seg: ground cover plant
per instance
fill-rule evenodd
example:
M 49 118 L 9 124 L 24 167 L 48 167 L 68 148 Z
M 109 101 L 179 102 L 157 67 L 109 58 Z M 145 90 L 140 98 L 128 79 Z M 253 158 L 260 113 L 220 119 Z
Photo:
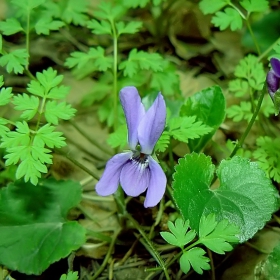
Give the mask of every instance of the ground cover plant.
M 203 0 L 199 1 L 167 0 L 78 0 L 7 0 L 1 2 L 0 25 L 0 153 L 0 273 L 1 279 L 186 279 L 242 279 L 279 279 L 280 247 L 279 213 L 280 153 L 279 143 L 280 79 L 280 1 L 254 0 Z

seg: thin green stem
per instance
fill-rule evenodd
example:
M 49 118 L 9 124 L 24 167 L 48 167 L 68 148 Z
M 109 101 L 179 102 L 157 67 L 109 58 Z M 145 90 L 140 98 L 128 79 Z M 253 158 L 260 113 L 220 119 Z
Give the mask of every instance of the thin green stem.
M 27 72 L 29 69 L 29 53 L 30 45 L 29 47 L 30 41 L 29 43 L 30 38 L 29 33 L 30 35 L 30 11 L 28 11 L 27 16 L 26 32 L 26 50 L 28 54 L 28 57 L 26 58 L 27 60 L 25 69 L 26 69 Z
M 94 280 L 98 278 L 98 276 L 102 273 L 106 266 L 112 253 L 114 246 L 116 242 L 116 240 L 120 232 L 120 230 L 116 230 L 113 235 L 112 238 L 111 242 L 106 255 L 100 267 L 99 268 L 90 279 L 90 280 Z
M 280 36 L 271 46 L 270 44 L 270 48 L 269 46 L 258 58 L 258 61 L 260 61 L 269 54 L 269 53 L 280 41 Z
M 126 217 L 133 225 L 139 232 L 149 247 L 151 251 L 152 256 L 154 257 L 162 269 L 164 273 L 167 280 L 170 280 L 170 278 L 168 274 L 167 268 L 159 253 L 158 252 L 149 238 L 138 223 L 131 215 L 127 213 L 126 216 Z
M 112 18 L 110 21 L 113 34 L 113 87 L 114 111 L 114 130 L 116 130 L 118 126 L 118 94 L 117 89 L 118 91 L 117 81 L 118 67 L 117 69 L 118 63 L 118 37 L 114 21 Z
M 55 149 L 55 152 L 61 155 L 62 155 L 68 159 L 74 164 L 97 180 L 101 179 L 99 177 L 99 176 L 94 173 L 82 164 L 80 163 L 76 160 L 68 155 L 68 153 L 66 153 L 59 149 Z
M 237 142 L 234 149 L 230 155 L 229 158 L 231 158 L 235 155 L 239 148 L 241 148 L 252 127 L 257 117 L 262 104 L 263 99 L 266 92 L 266 86 L 264 86 L 261 92 L 261 94 L 258 100 L 258 102 L 253 115 L 247 127 L 240 140 L 238 141 Z
M 260 56 L 261 54 L 259 46 L 253 31 L 252 29 L 249 21 L 247 17 L 246 22 L 247 26 L 251 36 L 255 45 L 258 55 Z
M 112 156 L 112 155 L 109 151 L 96 141 L 88 136 L 84 131 L 80 129 L 80 128 L 74 121 L 70 120 L 69 119 L 69 123 L 84 137 L 91 143 L 102 151 L 110 156 Z

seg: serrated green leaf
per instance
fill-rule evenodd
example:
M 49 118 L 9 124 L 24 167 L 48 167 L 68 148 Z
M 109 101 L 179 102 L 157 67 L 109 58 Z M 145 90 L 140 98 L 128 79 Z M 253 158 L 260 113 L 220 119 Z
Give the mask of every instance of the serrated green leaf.
M 28 146 L 30 142 L 30 130 L 28 124 L 24 121 L 22 122 L 17 122 L 16 125 L 16 131 L 10 131 L 5 135 L 3 136 L 1 145 L 0 146 L 0 147 L 5 148 L 9 148 L 17 146 Z
M 27 85 L 27 91 L 32 94 L 42 97 L 46 96 L 45 95 L 45 91 L 44 87 L 37 81 L 33 80 Z
M 10 87 L 6 88 L 1 88 L 0 93 L 0 106 L 3 106 L 9 103 L 12 96 L 12 88 Z
M 251 162 L 247 159 L 236 156 L 229 160 L 223 160 L 220 165 L 217 171 L 217 175 L 220 182 L 220 187 L 214 190 L 209 188 L 213 178 L 214 166 L 211 162 L 211 158 L 201 154 L 192 153 L 179 160 L 179 164 L 175 168 L 176 172 L 173 176 L 174 180 L 173 185 L 175 201 L 185 220 L 189 220 L 192 229 L 199 231 L 199 221 L 203 215 L 207 215 L 214 212 L 218 222 L 224 219 L 232 221 L 239 227 L 241 232 L 239 238 L 240 242 L 244 242 L 253 236 L 270 218 L 277 206 L 277 192 L 263 171 L 259 168 L 257 163 Z
M 269 8 L 268 1 L 264 0 L 244 0 L 240 2 L 241 6 L 250 13 L 253 12 L 264 12 Z
M 0 64 L 2 67 L 6 66 L 6 69 L 8 73 L 14 72 L 16 74 L 22 74 L 24 70 L 24 67 L 27 65 L 29 56 L 26 50 L 27 49 L 18 49 L 6 54 L 2 55 L 0 58 Z
M 271 137 L 266 136 L 257 138 L 256 145 L 257 143 L 257 149 L 254 150 L 253 154 L 254 158 L 258 160 L 258 163 L 261 168 L 266 172 L 267 176 L 273 179 L 277 182 L 280 183 L 280 139 L 278 138 L 272 139 Z
M 61 0 L 59 1 L 58 2 L 58 6 L 59 4 L 62 14 L 61 12 L 61 17 L 65 22 L 69 24 L 72 23 L 75 25 L 79 25 L 84 26 L 86 23 L 88 19 L 87 12 L 88 1 L 84 0 L 79 0 L 79 4 L 77 6 L 77 1 L 75 0 Z
M 6 135 L 6 134 L 9 130 L 9 129 L 6 125 L 8 122 L 4 119 L 0 117 L 0 137 L 2 137 Z
M 43 4 L 46 0 L 20 0 L 22 1 L 15 0 L 11 0 L 12 4 L 19 8 L 19 15 L 27 16 L 28 13 L 35 8 Z
M 211 214 L 206 217 L 204 216 L 201 217 L 199 227 L 199 241 L 208 248 L 213 251 L 219 254 L 223 254 L 227 251 L 229 251 L 233 249 L 232 245 L 228 242 L 234 243 L 238 243 L 238 237 L 239 231 L 238 227 L 231 223 L 227 220 L 223 220 L 218 223 L 216 221 L 215 214 Z
M 191 139 L 198 138 L 212 131 L 212 128 L 203 124 L 201 121 L 196 121 L 196 116 L 191 116 L 193 117 L 177 117 L 173 118 L 168 122 L 169 130 L 169 134 L 176 139 L 183 142 L 188 143 L 188 140 Z
M 33 158 L 34 159 L 41 162 L 41 163 L 46 164 L 51 164 L 53 163 L 52 159 L 52 155 L 48 154 L 52 151 L 51 150 L 44 148 L 40 147 L 42 146 L 37 146 L 33 145 L 31 148 L 31 154 Z
M 197 120 L 208 126 L 212 128 L 211 132 L 197 139 L 190 139 L 189 144 L 190 150 L 198 152 L 202 150 L 215 133 L 224 120 L 225 116 L 225 110 L 226 102 L 222 90 L 219 86 L 213 86 L 202 90 L 196 93 L 187 99 L 187 101 L 181 108 L 180 112 L 180 116 L 196 116 Z
M 110 134 L 107 140 L 107 143 L 113 148 L 117 148 L 118 146 L 121 150 L 122 149 L 127 145 L 127 136 L 128 134 L 127 127 L 124 123 L 124 125 L 119 126 L 117 130 L 115 132 L 111 133 Z
M 264 82 L 266 78 L 266 74 L 262 63 L 258 61 L 258 57 L 250 54 L 240 61 L 236 68 L 234 73 L 236 77 L 240 78 L 245 79 L 248 81 L 249 86 L 256 90 L 261 90 L 263 87 Z
M 44 114 L 46 119 L 49 123 L 57 125 L 59 119 L 68 120 L 72 118 L 75 114 L 76 113 L 76 109 L 72 108 L 71 105 L 64 102 L 57 103 L 57 102 L 53 100 L 51 101 L 47 101 L 45 108 Z
M 126 24 L 123 22 L 121 21 L 116 23 L 116 27 L 118 35 L 118 36 L 122 34 L 134 34 L 138 32 L 141 27 L 142 27 L 143 23 L 139 21 L 132 21 Z
M 128 59 L 124 61 L 119 64 L 119 68 L 120 70 L 124 70 L 124 76 L 128 76 L 131 77 L 135 75 L 140 69 L 143 70 L 151 70 L 155 72 L 159 71 L 163 71 L 163 69 L 164 59 L 157 53 L 149 53 L 142 51 L 137 51 L 137 49 L 134 49 L 130 51 Z
M 12 35 L 18 32 L 23 31 L 23 29 L 19 21 L 15 18 L 9 18 L 5 21 L 1 21 L 0 24 L 0 29 L 3 33 L 5 35 Z
M 114 21 L 124 15 L 127 9 L 124 5 L 124 3 L 118 4 L 114 3 L 114 5 L 110 2 L 100 1 L 102 2 L 98 5 L 98 9 L 94 12 L 94 16 L 98 18 L 110 20 L 108 21 Z
M 154 150 L 156 151 L 154 152 L 163 152 L 168 148 L 170 141 L 170 137 L 168 132 L 166 131 L 164 131 L 157 142 Z
M 62 85 L 61 86 L 57 86 L 53 88 L 48 92 L 47 97 L 47 98 L 54 99 L 62 99 L 66 97 L 69 93 L 70 89 L 70 87 Z
M 216 12 L 221 9 L 229 3 L 229 1 L 227 0 L 211 0 L 211 5 L 209 1 L 210 0 L 203 0 L 199 2 L 199 7 L 203 13 L 204 14 L 212 14 Z
M 47 173 L 47 167 L 39 161 L 34 159 L 31 154 L 28 154 L 27 157 L 22 160 L 17 169 L 16 174 L 16 178 L 19 179 L 23 177 L 25 182 L 26 182 L 30 181 L 33 185 L 37 185 L 38 183 L 38 179 L 41 178 L 41 173 Z
M 240 105 L 233 105 L 226 110 L 228 119 L 229 118 L 233 118 L 231 119 L 235 122 L 238 122 L 242 120 L 245 120 L 249 122 L 253 114 L 251 108 L 251 103 L 246 101 L 241 101 Z
M 24 119 L 30 120 L 31 119 L 34 117 L 38 110 L 39 104 L 39 98 L 35 96 L 28 96 L 28 95 L 24 93 L 21 95 L 14 96 L 13 102 L 12 102 L 15 106 L 15 110 L 22 110 L 24 111 L 21 115 L 20 117 Z
M 81 69 L 85 67 L 90 63 L 93 67 L 92 71 L 93 70 L 95 69 L 101 71 L 105 71 L 108 69 L 112 68 L 113 64 L 113 60 L 112 56 L 105 56 L 105 52 L 103 48 L 98 46 L 97 48 L 90 48 L 88 53 L 79 52 L 75 52 L 71 53 L 71 57 L 67 58 L 65 63 L 65 67 L 66 66 L 70 68 L 77 67 L 77 69 Z
M 237 30 L 242 28 L 242 18 L 241 16 L 235 9 L 231 8 L 227 8 L 222 12 L 223 11 L 218 11 L 212 19 L 212 21 L 211 21 L 214 25 L 215 26 L 220 28 L 220 30 L 224 30 L 229 27 L 233 31 Z
M 37 186 L 20 181 L 10 184 L 6 187 L 1 189 L 0 198 L 0 263 L 10 269 L 26 274 L 41 275 L 43 271 L 47 269 L 50 264 L 68 256 L 73 251 L 77 250 L 85 241 L 85 228 L 80 225 L 75 221 L 67 221 L 67 214 L 71 208 L 75 207 L 81 199 L 81 187 L 78 183 L 71 181 L 57 181 L 52 178 L 47 180 L 41 180 Z M 14 234 L 16 228 L 17 234 Z
M 249 85 L 248 82 L 240 79 L 236 79 L 229 82 L 229 91 L 235 93 L 233 94 L 237 97 L 241 97 L 248 94 Z
M 44 147 L 44 145 L 48 146 L 50 148 L 55 148 L 53 147 L 60 148 L 66 146 L 65 139 L 65 138 L 61 136 L 63 134 L 60 132 L 55 132 L 55 127 L 50 125 L 49 123 L 40 128 L 37 132 L 35 136 L 33 141 L 34 145 L 38 146 L 39 147 Z
M 112 29 L 111 25 L 108 21 L 104 20 L 98 21 L 94 19 L 92 19 L 92 20 L 88 22 L 87 27 L 90 29 L 92 29 L 92 33 L 99 35 L 103 35 L 108 34 L 112 35 Z
M 6 160 L 5 165 L 8 166 L 12 164 L 17 164 L 22 158 L 22 160 L 28 157 L 30 153 L 30 146 L 28 145 L 24 146 L 22 146 L 12 147 L 8 149 L 7 148 L 8 155 L 7 153 L 4 157 Z
M 210 266 L 208 262 L 211 260 L 203 255 L 206 253 L 203 249 L 195 247 L 191 249 L 186 252 L 184 252 L 179 261 L 181 270 L 185 273 L 188 273 L 190 269 L 190 265 L 198 274 L 202 274 L 204 269 L 205 270 L 209 270 Z
M 181 218 L 176 219 L 175 224 L 174 224 L 170 221 L 168 221 L 168 226 L 171 232 L 160 232 L 160 234 L 165 241 L 172 245 L 182 248 L 187 244 L 193 240 L 195 238 L 196 234 L 192 229 L 188 231 L 189 225 L 189 221 L 184 222 Z
M 50 67 L 46 70 L 43 70 L 43 72 L 37 72 L 36 75 L 37 78 L 40 83 L 45 89 L 46 93 L 47 92 L 52 88 L 57 86 L 61 83 L 63 79 L 63 75 L 57 75 L 57 71 Z
M 162 71 L 152 72 L 151 77 L 150 88 L 155 89 L 155 91 L 159 91 L 163 93 L 165 95 L 163 96 L 174 95 L 175 91 L 176 93 L 180 92 L 180 80 L 175 67 L 171 63 L 166 60 L 162 63 Z
M 57 20 L 53 20 L 50 16 L 49 18 L 43 17 L 36 22 L 35 27 L 36 32 L 39 36 L 40 34 L 49 35 L 50 33 L 50 31 L 57 30 L 58 30 L 63 26 L 65 25 L 64 22 Z

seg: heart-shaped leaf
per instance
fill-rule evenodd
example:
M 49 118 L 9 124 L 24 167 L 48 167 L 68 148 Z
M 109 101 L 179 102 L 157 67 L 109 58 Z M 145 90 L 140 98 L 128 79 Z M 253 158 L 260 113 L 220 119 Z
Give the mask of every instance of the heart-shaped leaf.
M 81 198 L 81 185 L 72 181 L 56 181 L 52 179 L 42 180 L 36 187 L 30 183 L 19 182 L 10 184 L 6 187 L 1 189 L 0 196 L 0 263 L 12 270 L 15 270 L 27 274 L 40 274 L 52 263 L 67 256 L 74 250 L 78 249 L 85 241 L 85 229 L 75 221 L 67 221 L 66 217 L 69 209 L 77 205 Z
M 237 156 L 229 160 L 223 160 L 220 165 L 217 171 L 217 175 L 220 182 L 220 188 L 211 190 L 210 187 L 214 173 L 214 166 L 211 162 L 211 158 L 201 154 L 192 153 L 179 160 L 179 164 L 175 168 L 174 180 L 173 185 L 175 201 L 185 220 L 189 220 L 191 228 L 198 232 L 201 217 L 214 213 L 218 221 L 226 219 L 240 228 L 241 232 L 239 238 L 240 242 L 244 242 L 250 238 L 260 229 L 264 226 L 266 221 L 270 219 L 271 215 L 277 208 L 277 192 L 263 171 L 258 167 L 257 163 L 251 162 L 247 158 L 242 158 Z

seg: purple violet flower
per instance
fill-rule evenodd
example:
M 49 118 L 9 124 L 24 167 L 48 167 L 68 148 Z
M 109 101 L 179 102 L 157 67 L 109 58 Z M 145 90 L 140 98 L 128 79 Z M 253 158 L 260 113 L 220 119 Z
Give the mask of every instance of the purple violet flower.
M 280 87 L 280 60 L 276 58 L 271 58 L 270 63 L 271 63 L 272 69 L 268 72 L 266 80 L 267 81 L 268 91 L 273 101 L 274 101 L 274 96 L 276 92 Z
M 151 156 L 155 145 L 163 131 L 165 126 L 166 114 L 166 104 L 160 92 L 151 107 L 146 112 L 136 88 L 132 86 L 128 86 L 123 88 L 120 92 L 120 99 L 125 114 L 128 130 L 128 143 L 131 151 L 120 153 L 112 157 L 107 163 L 103 174 L 96 186 L 96 192 L 103 197 L 114 193 L 120 184 L 124 191 L 127 195 L 135 197 L 147 190 L 146 197 L 144 204 L 145 207 L 152 207 L 158 204 L 164 194 L 166 186 L 166 177 L 162 169 L 156 160 Z

